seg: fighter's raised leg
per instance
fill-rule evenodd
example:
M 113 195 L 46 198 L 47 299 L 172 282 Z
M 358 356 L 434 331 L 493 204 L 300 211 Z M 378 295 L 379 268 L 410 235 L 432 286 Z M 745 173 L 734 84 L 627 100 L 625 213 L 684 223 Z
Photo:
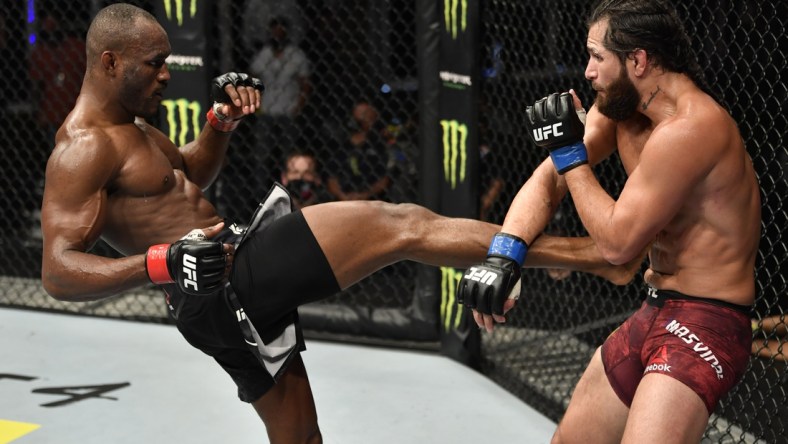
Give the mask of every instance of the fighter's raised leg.
M 466 268 L 485 258 L 492 237 L 500 230 L 500 226 L 472 219 L 444 217 L 416 204 L 394 204 L 372 201 L 344 201 L 307 207 L 303 211 L 304 217 L 328 261 L 341 288 L 346 288 L 385 266 L 401 260 L 411 260 L 432 265 Z M 530 246 L 524 267 L 563 268 L 595 274 L 619 284 L 628 283 L 639 269 L 640 259 L 615 267 L 605 261 L 590 238 L 560 238 L 542 235 Z

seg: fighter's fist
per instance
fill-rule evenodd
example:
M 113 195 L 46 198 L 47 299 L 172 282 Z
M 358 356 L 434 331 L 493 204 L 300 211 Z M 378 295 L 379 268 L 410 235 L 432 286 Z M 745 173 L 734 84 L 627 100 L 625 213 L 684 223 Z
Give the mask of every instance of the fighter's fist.
M 146 257 L 146 270 L 151 281 L 156 284 L 176 283 L 182 292 L 193 295 L 206 295 L 211 294 L 222 288 L 225 273 L 226 257 L 222 242 L 183 239 L 171 244 L 161 244 L 152 246 L 148 249 Z
M 247 87 L 262 93 L 265 89 L 261 80 L 244 73 L 229 72 L 216 77 L 212 80 L 211 89 L 211 97 L 215 102 L 226 103 L 235 103 L 235 99 L 232 95 L 232 89 L 236 90 L 240 87 Z M 233 88 L 228 91 L 226 87 L 230 84 Z
M 549 150 L 552 159 L 558 173 L 562 174 L 580 165 L 588 163 L 586 149 L 583 143 L 584 125 L 577 113 L 570 93 L 554 93 L 535 102 L 535 105 L 526 107 L 526 125 L 529 135 L 534 143 Z
M 246 115 L 253 113 L 260 108 L 261 96 L 264 87 L 261 81 L 244 73 L 229 72 L 214 78 L 211 83 L 211 97 L 214 103 L 207 115 L 208 121 L 215 130 L 222 132 L 230 132 L 236 128 L 240 119 Z
M 527 244 L 519 237 L 503 233 L 499 233 L 494 236 L 489 249 L 487 258 L 484 263 L 468 269 L 458 285 L 457 298 L 460 303 L 483 314 L 503 316 L 504 312 L 504 304 L 507 299 L 519 297 L 520 287 L 521 268 L 527 251 Z

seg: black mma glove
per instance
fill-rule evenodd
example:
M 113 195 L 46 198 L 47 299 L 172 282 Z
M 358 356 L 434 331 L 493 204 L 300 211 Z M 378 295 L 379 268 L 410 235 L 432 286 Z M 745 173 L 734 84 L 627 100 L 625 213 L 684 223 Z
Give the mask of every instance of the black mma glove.
M 507 298 L 515 299 L 519 297 L 520 287 L 521 268 L 527 252 L 527 245 L 523 240 L 516 236 L 504 233 L 499 233 L 494 236 L 489 248 L 487 258 L 483 264 L 469 268 L 460 281 L 457 292 L 457 298 L 459 303 L 484 314 L 503 315 L 503 306 Z
M 526 107 L 526 125 L 529 135 L 534 143 L 538 146 L 548 149 L 557 172 L 562 174 L 580 165 L 588 163 L 586 147 L 583 143 L 584 125 L 575 109 L 572 96 L 568 93 L 554 93 L 537 101 L 534 105 Z
M 229 83 L 236 87 L 240 86 L 251 87 L 263 92 L 265 88 L 261 80 L 243 73 L 229 72 L 214 78 L 211 83 L 211 97 L 214 103 L 207 115 L 207 120 L 215 130 L 222 132 L 232 132 L 237 126 L 241 119 L 233 119 L 229 116 L 223 114 L 220 110 L 222 105 L 232 103 L 231 99 L 224 89 Z
M 214 293 L 222 287 L 223 283 L 226 261 L 222 243 L 204 240 L 192 240 L 184 239 L 171 244 L 162 244 L 151 246 L 148 250 L 146 256 L 146 269 L 149 279 L 155 284 L 176 283 L 182 292 L 192 295 L 206 295 Z
M 252 87 L 258 90 L 262 93 L 265 89 L 261 80 L 244 73 L 229 72 L 214 78 L 211 84 L 211 97 L 215 102 L 224 103 L 231 103 L 231 100 L 224 88 L 229 84 L 231 84 L 236 87 L 241 86 Z

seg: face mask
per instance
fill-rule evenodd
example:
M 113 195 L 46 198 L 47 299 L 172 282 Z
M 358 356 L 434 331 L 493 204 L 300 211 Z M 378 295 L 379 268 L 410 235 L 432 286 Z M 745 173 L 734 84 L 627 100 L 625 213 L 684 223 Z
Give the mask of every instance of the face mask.
M 303 180 L 304 179 L 297 179 L 289 181 L 286 187 L 289 193 L 295 198 L 303 202 L 307 201 L 312 198 L 315 193 L 314 186 L 316 185 L 312 182 Z

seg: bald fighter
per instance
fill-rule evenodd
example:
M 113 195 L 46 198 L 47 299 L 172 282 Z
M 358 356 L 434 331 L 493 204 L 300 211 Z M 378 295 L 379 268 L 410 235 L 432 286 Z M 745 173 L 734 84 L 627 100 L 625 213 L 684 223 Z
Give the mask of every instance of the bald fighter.
M 346 202 L 315 205 L 293 212 L 289 194 L 280 186 L 273 187 L 246 228 L 224 220 L 201 192 L 216 179 L 228 148 L 230 136 L 243 117 L 259 109 L 263 87 L 258 80 L 235 72 L 214 78 L 212 88 L 216 103 L 207 113 L 207 123 L 196 140 L 179 148 L 143 118 L 155 116 L 170 78 L 166 62 L 171 50 L 167 35 L 151 14 L 128 4 L 112 4 L 96 14 L 87 34 L 87 69 L 77 103 L 57 133 L 56 145 L 47 165 L 42 214 L 44 240 L 42 275 L 43 286 L 53 298 L 65 301 L 92 301 L 152 283 L 161 286 L 168 309 L 187 342 L 213 358 L 235 382 L 240 400 L 251 403 L 265 424 L 271 443 L 322 442 L 312 394 L 300 353 L 305 348 L 296 310 L 299 305 L 330 296 L 393 262 L 407 259 L 430 264 L 463 267 L 482 259 L 492 236 L 500 227 L 472 220 L 444 218 L 413 204 L 396 205 L 377 202 Z M 589 238 L 566 239 L 543 237 L 533 243 L 527 266 L 566 268 L 595 273 L 621 284 L 628 281 L 639 264 L 636 260 L 624 267 L 610 267 Z M 86 253 L 100 237 L 122 254 L 123 258 L 108 258 Z

